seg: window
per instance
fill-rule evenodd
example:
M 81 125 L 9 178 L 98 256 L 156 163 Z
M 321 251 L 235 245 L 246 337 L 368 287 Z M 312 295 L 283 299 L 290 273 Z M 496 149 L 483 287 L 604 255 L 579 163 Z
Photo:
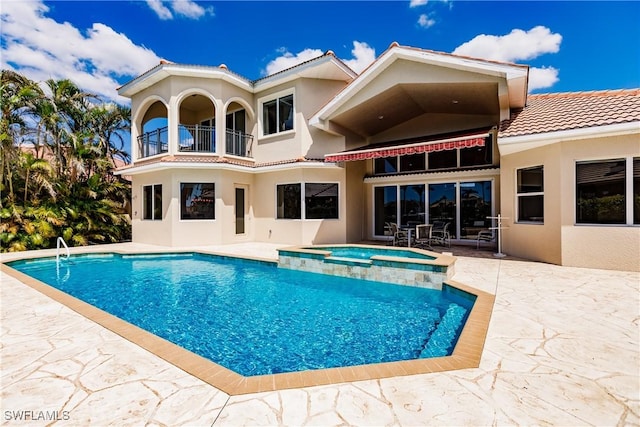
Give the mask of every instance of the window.
M 214 183 L 180 183 L 180 218 L 183 220 L 188 220 L 215 219 L 215 187 Z
M 375 229 L 374 233 L 377 235 L 384 235 L 386 230 L 386 223 L 397 223 L 397 209 L 398 203 L 397 190 L 397 186 L 384 186 L 382 187 L 375 187 L 374 192 L 374 223 Z
M 621 158 L 598 161 L 582 162 L 576 162 L 576 224 L 640 224 L 640 158 Z
M 404 185 L 400 186 L 400 227 L 415 227 L 416 225 L 425 223 L 425 208 L 426 186 L 423 184 L 416 184 L 412 185 Z
M 428 154 L 429 170 L 441 169 L 452 169 L 457 167 L 457 150 L 446 150 L 442 151 L 432 152 Z
M 305 183 L 305 219 L 338 219 L 338 183 Z
M 431 152 L 427 154 L 415 154 L 405 155 L 374 159 L 374 174 L 385 174 L 402 172 L 423 171 L 431 171 L 449 169 L 486 167 L 493 165 L 493 136 L 490 135 L 485 138 L 485 144 L 481 147 L 472 147 Z
M 424 152 L 419 154 L 406 155 L 400 156 L 400 169 L 402 172 L 415 171 L 422 171 L 426 169 L 425 162 L 425 156 Z
M 262 104 L 263 114 L 263 135 L 269 135 L 294 129 L 293 128 L 294 107 L 293 100 L 293 94 L 270 100 Z
M 277 185 L 277 219 L 301 219 L 301 184 L 284 184 L 282 185 Z
M 492 138 L 488 136 L 485 140 L 485 145 L 482 147 L 473 147 L 460 149 L 460 167 L 467 167 L 487 165 L 491 165 L 493 161 L 492 156 Z
M 517 200 L 517 222 L 523 222 L 544 223 L 544 193 L 543 166 L 538 166 L 529 168 L 517 170 L 517 190 L 516 194 Z
M 384 158 L 376 158 L 374 161 L 374 173 L 377 174 L 395 173 L 398 172 L 398 166 L 397 168 L 398 158 L 396 157 L 386 157 Z
M 153 185 L 143 186 L 143 220 L 162 220 L 162 184 Z
M 302 198 L 302 184 L 297 183 L 293 184 L 287 184 L 277 185 L 277 219 L 302 219 L 302 211 L 304 211 L 304 219 L 337 219 L 339 215 L 339 192 L 337 183 L 304 183 L 304 201 Z M 302 207 L 304 202 L 304 210 Z

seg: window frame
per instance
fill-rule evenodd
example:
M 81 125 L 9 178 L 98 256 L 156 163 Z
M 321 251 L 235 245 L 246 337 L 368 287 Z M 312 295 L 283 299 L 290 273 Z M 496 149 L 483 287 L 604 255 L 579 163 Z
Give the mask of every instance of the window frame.
M 260 138 L 268 138 L 291 133 L 295 133 L 296 129 L 296 106 L 297 104 L 295 88 L 292 88 L 283 90 L 258 99 L 259 112 L 259 116 L 258 120 L 259 124 L 259 132 Z M 278 125 L 277 131 L 270 133 L 265 133 L 265 125 L 264 121 L 265 107 L 264 109 L 265 104 L 276 100 L 276 112 L 279 117 L 280 111 L 280 99 L 284 98 L 289 96 L 292 96 L 292 120 L 291 129 L 280 130 Z M 278 119 L 275 120 L 279 123 Z
M 582 159 L 574 161 L 574 204 L 574 226 L 621 227 L 640 227 L 640 221 L 640 207 L 636 206 L 636 197 L 640 197 L 640 180 L 633 175 L 640 169 L 636 164 L 640 164 L 640 156 L 630 155 L 604 157 Z M 578 203 L 579 199 L 577 170 L 579 164 L 607 163 L 608 162 L 621 162 L 624 161 L 625 167 L 625 171 L 623 179 L 624 185 L 623 193 L 625 210 L 625 218 L 623 222 L 578 222 Z
M 340 182 L 336 181 L 300 181 L 298 182 L 284 182 L 275 184 L 275 220 L 304 221 L 340 220 L 340 209 L 341 205 L 340 198 Z M 317 218 L 311 218 L 307 217 L 306 188 L 306 184 L 318 184 L 335 185 L 337 186 L 336 207 L 337 217 Z M 299 218 L 293 218 L 279 217 L 278 198 L 278 188 L 287 185 L 298 185 L 300 188 L 300 201 L 299 199 L 300 214 Z
M 142 198 L 141 196 L 142 202 L 142 221 L 163 221 L 163 199 L 162 184 L 148 184 L 146 185 L 142 185 Z M 147 188 L 151 188 L 151 201 L 150 216 L 151 217 L 147 218 L 146 211 L 146 204 L 147 199 L 146 190 Z M 156 205 L 156 201 L 158 194 L 160 199 L 159 214 L 159 219 L 156 214 L 158 208 Z
M 179 217 L 180 221 L 215 221 L 216 217 L 216 198 L 215 194 L 216 188 L 215 182 L 198 182 L 190 181 L 188 182 L 179 182 L 178 185 L 179 195 Z M 184 218 L 182 209 L 183 207 L 183 202 L 182 198 L 183 196 L 182 192 L 182 188 L 184 184 L 195 185 L 213 185 L 213 218 L 202 217 L 204 218 Z
M 544 225 L 544 210 L 545 206 L 544 197 L 544 165 L 535 165 L 537 166 L 532 166 L 517 168 L 515 170 L 515 215 L 516 217 L 514 223 L 523 224 L 540 225 Z M 532 191 L 520 192 L 519 189 L 520 171 L 531 170 L 535 169 L 541 169 L 542 177 L 542 191 Z M 540 220 L 520 219 L 520 199 L 527 198 L 542 197 L 542 216 Z

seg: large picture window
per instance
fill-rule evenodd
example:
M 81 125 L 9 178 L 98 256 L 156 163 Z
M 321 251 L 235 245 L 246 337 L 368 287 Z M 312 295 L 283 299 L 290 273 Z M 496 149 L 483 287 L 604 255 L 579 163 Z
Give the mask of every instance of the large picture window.
M 278 219 L 337 219 L 339 216 L 339 192 L 337 183 L 305 183 L 304 185 L 299 183 L 294 183 L 290 184 L 281 184 L 276 186 L 277 198 L 277 213 L 276 215 Z M 301 215 L 304 211 L 304 217 Z
M 627 162 L 625 158 L 600 161 L 576 163 L 576 224 L 627 224 L 627 197 L 632 195 L 627 193 Z M 640 175 L 640 166 L 637 165 L 639 159 L 633 159 L 634 171 L 633 181 L 635 205 L 639 204 L 637 183 L 640 177 L 636 175 L 636 167 L 638 168 L 637 175 Z M 637 206 L 634 210 L 634 223 L 639 223 Z
M 274 134 L 294 129 L 294 105 L 293 94 L 280 97 L 267 101 L 262 104 L 263 120 L 263 135 L 269 135 Z
M 301 219 L 301 184 L 283 184 L 281 185 L 277 185 L 277 219 Z
M 305 183 L 305 219 L 334 219 L 338 218 L 338 183 Z
M 162 220 L 162 186 L 160 183 L 155 185 L 151 185 L 143 186 L 143 220 Z
M 183 220 L 208 220 L 215 219 L 215 187 L 214 183 L 180 183 L 180 218 Z
M 543 166 L 536 167 L 526 168 L 517 170 L 517 222 L 544 223 L 544 187 Z

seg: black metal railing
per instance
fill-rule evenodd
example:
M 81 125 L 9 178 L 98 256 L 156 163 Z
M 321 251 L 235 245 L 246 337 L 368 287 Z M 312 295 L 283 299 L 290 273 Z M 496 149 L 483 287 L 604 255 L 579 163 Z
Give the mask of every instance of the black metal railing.
M 163 127 L 143 134 L 138 136 L 137 140 L 138 142 L 139 158 L 144 158 L 167 152 L 168 150 L 168 127 Z
M 216 146 L 215 127 L 198 125 L 184 125 L 180 124 L 178 131 L 178 151 L 183 152 L 206 153 L 216 153 Z M 168 152 L 168 127 L 162 127 L 145 133 L 137 137 L 138 142 L 139 158 L 144 158 Z M 251 150 L 253 136 L 243 132 L 226 129 L 226 154 L 234 155 L 244 157 L 252 157 Z
M 216 149 L 215 132 L 215 127 L 198 125 L 179 125 L 179 151 L 184 152 L 215 153 Z
M 235 131 L 231 129 L 226 129 L 226 154 L 227 154 L 245 157 L 251 157 L 251 148 L 253 136 L 245 133 L 241 131 Z

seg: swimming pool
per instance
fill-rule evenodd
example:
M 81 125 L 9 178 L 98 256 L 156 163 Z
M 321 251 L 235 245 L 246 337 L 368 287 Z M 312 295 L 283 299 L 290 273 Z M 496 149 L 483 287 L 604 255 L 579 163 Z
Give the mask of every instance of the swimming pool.
M 441 292 L 425 289 L 343 278 L 277 268 L 274 263 L 190 253 L 186 254 L 121 255 L 113 254 L 73 256 L 59 264 L 52 258 L 12 262 L 11 267 L 59 289 L 234 371 L 247 376 L 443 356 L 451 353 L 474 299 L 472 295 L 447 287 Z

